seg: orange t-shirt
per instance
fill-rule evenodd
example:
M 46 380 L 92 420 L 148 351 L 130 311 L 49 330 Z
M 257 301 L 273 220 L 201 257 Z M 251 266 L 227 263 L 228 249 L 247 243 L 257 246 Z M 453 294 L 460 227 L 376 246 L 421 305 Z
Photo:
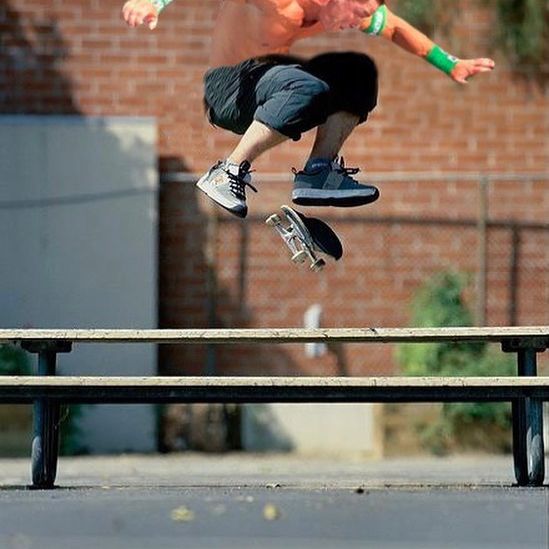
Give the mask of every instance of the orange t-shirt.
M 232 65 L 249 58 L 271 54 L 287 54 L 292 44 L 298 40 L 318 34 L 327 30 L 317 16 L 319 7 L 325 1 L 321 0 L 317 3 L 313 0 L 223 0 L 217 18 L 213 39 L 211 58 L 211 67 Z M 350 0 L 349 5 L 356 3 Z

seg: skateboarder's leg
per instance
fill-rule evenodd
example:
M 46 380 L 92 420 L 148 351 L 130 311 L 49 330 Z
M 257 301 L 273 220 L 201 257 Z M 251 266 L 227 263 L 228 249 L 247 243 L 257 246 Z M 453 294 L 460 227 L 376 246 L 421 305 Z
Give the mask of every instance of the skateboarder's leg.
M 326 84 L 314 76 L 304 71 L 298 65 L 278 65 L 266 72 L 257 82 L 255 100 L 257 107 L 253 116 L 253 120 L 240 141 L 228 158 L 238 164 L 246 160 L 251 163 L 263 153 L 289 139 L 299 140 L 302 133 L 311 129 L 326 121 L 328 109 L 329 90 Z
M 359 123 L 359 116 L 348 112 L 341 111 L 329 116 L 325 123 L 318 127 L 315 140 L 308 160 L 319 158 L 333 159 L 337 157 L 343 145 Z
M 251 124 L 234 150 L 228 155 L 228 160 L 238 165 L 244 161 L 252 163 L 264 152 L 280 144 L 289 139 L 288 137 L 258 121 L 254 120 Z
M 330 88 L 332 100 L 332 111 L 327 118 L 326 122 L 319 126 L 314 144 L 304 169 L 296 174 L 292 198 L 296 204 L 311 205 L 357 206 L 375 201 L 380 194 L 374 186 L 359 184 L 352 176 L 359 170 L 350 170 L 345 168 L 342 162 L 335 161 L 344 143 L 359 123 L 366 122 L 369 113 L 377 104 L 377 71 L 374 63 L 368 56 L 352 52 L 321 54 L 305 64 L 305 69 L 327 82 Z
M 214 166 L 198 183 L 198 187 L 217 203 L 240 217 L 245 217 L 247 213 L 245 190 L 251 183 L 250 165 L 260 154 L 289 139 L 298 140 L 304 132 L 326 121 L 329 101 L 329 87 L 318 78 L 302 70 L 298 63 L 287 64 L 269 63 L 254 67 L 252 59 L 233 68 L 222 67 L 206 75 L 206 102 L 210 120 L 213 124 L 243 135 L 238 145 L 225 159 Z M 236 84 L 232 86 L 232 80 L 237 80 Z M 234 88 L 233 92 L 226 93 Z

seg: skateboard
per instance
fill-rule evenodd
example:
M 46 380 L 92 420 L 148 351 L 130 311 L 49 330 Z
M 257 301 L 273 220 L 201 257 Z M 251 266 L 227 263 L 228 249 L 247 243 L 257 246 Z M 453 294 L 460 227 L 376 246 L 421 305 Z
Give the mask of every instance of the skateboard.
M 308 259 L 310 263 L 310 269 L 316 272 L 320 271 L 326 266 L 326 261 L 320 254 L 332 257 L 337 261 L 342 257 L 343 251 L 341 241 L 334 231 L 325 222 L 313 217 L 308 217 L 286 205 L 281 206 L 282 215 L 274 214 L 266 218 L 266 224 L 275 228 L 291 252 L 291 260 L 295 263 L 303 263 Z

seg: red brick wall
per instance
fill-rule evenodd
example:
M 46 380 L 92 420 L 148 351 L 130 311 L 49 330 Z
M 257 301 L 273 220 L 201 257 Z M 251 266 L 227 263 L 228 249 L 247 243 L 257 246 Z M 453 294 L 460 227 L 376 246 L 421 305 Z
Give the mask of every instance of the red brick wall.
M 477 184 L 414 183 L 406 181 L 385 184 L 380 202 L 361 211 L 314 210 L 335 227 L 344 242 L 344 257 L 338 264 L 330 263 L 323 273 L 317 274 L 290 264 L 287 252 L 275 233 L 264 224 L 264 219 L 287 200 L 287 185 L 273 182 L 268 190 L 250 197 L 251 215 L 244 223 L 225 214 L 219 216 L 215 238 L 217 285 L 215 294 L 218 326 L 281 327 L 302 325 L 304 312 L 311 304 L 320 303 L 324 308 L 324 326 L 405 326 L 409 318 L 409 301 L 415 291 L 432 273 L 449 268 L 471 272 L 472 282 L 478 266 Z M 487 325 L 507 325 L 514 316 L 516 324 L 544 324 L 548 322 L 549 282 L 548 258 L 549 232 L 546 225 L 521 223 L 522 216 L 507 212 L 508 204 L 497 207 L 500 201 L 506 201 L 506 184 L 493 183 L 490 195 L 492 220 L 488 230 Z M 163 195 L 163 219 L 166 224 L 165 243 L 172 242 L 170 268 L 163 270 L 163 324 L 167 326 L 204 326 L 208 324 L 205 232 L 207 220 L 204 214 L 193 216 L 192 224 L 181 222 L 179 227 L 171 226 L 169 218 L 188 219 L 187 211 L 196 205 L 196 196 L 191 188 L 173 184 L 174 190 Z M 337 349 L 320 360 L 304 359 L 303 346 L 280 347 L 218 348 L 218 366 L 222 372 L 261 373 L 267 368 L 277 374 L 302 372 L 323 374 L 376 372 L 386 373 L 394 369 L 390 346 L 367 347 L 353 346 Z M 185 362 L 194 373 L 200 372 L 205 359 L 202 348 L 191 348 L 185 356 Z M 515 313 L 511 309 L 512 253 L 518 256 Z M 520 247 L 513 249 L 513 226 L 520 236 Z M 165 355 L 166 363 L 177 364 L 182 356 Z M 539 200 L 538 187 L 531 185 L 532 201 Z M 429 196 L 413 200 L 412 188 Z M 532 218 L 543 215 L 541 208 L 532 206 Z M 208 207 L 200 197 L 199 203 L 205 212 Z M 197 284 L 196 272 L 203 273 Z M 468 295 L 473 306 L 473 290 Z
M 2 0 L 0 16 L 2 48 L 0 55 L 2 112 L 80 112 L 92 115 L 153 115 L 159 117 L 159 154 L 163 157 L 179 157 L 194 171 L 201 172 L 235 143 L 235 137 L 209 127 L 202 116 L 201 97 L 201 77 L 206 67 L 217 0 L 177 0 L 163 13 L 157 31 L 127 28 L 120 19 L 120 5 L 92 0 Z M 380 39 L 370 38 L 352 31 L 317 38 L 297 44 L 296 52 L 306 55 L 321 51 L 351 49 L 369 52 L 378 62 L 381 77 L 379 106 L 369 123 L 358 130 L 345 149 L 347 156 L 372 171 L 417 170 L 446 170 L 539 171 L 547 168 L 547 103 L 541 89 L 518 82 L 506 67 L 505 60 L 496 54 L 498 70 L 463 87 L 455 84 L 423 61 Z M 464 15 L 457 26 L 454 52 L 464 57 L 490 53 L 484 35 L 492 33 L 489 12 L 467 11 L 468 2 L 462 1 Z M 279 171 L 301 162 L 311 138 L 305 138 L 300 146 L 290 143 L 265 156 L 258 168 Z
M 264 217 L 289 200 L 290 183 L 271 183 L 261 174 L 286 171 L 303 163 L 313 136 L 307 134 L 299 144 L 289 143 L 265 155 L 256 165 L 260 195 L 250 197 L 251 217 L 245 224 L 221 214 L 213 248 L 215 263 L 209 271 L 206 260 L 206 226 L 212 212 L 189 183 L 164 183 L 160 198 L 160 320 L 163 327 L 207 326 L 213 323 L 223 326 L 300 326 L 305 309 L 316 301 L 324 306 L 326 326 L 401 326 L 409 322 L 407 305 L 414 290 L 433 272 L 450 267 L 475 272 L 478 241 L 475 225 L 477 210 L 477 182 L 414 181 L 412 176 L 380 185 L 383 197 L 376 205 L 358 210 L 322 212 L 342 236 L 346 257 L 319 275 L 292 266 L 274 233 L 262 224 Z M 206 66 L 217 0 L 178 0 L 165 11 L 155 32 L 127 28 L 120 19 L 120 5 L 92 0 L 0 0 L 0 111 L 4 113 L 69 113 L 91 115 L 156 115 L 159 125 L 159 163 L 162 172 L 183 169 L 199 174 L 236 144 L 236 137 L 210 127 L 202 117 L 201 78 Z M 295 51 L 306 56 L 320 51 L 353 49 L 371 53 L 380 69 L 380 102 L 370 121 L 355 132 L 343 151 L 349 164 L 362 166 L 367 172 L 540 172 L 548 169 L 548 103 L 542 90 L 515 79 L 497 52 L 498 70 L 460 87 L 424 62 L 383 41 L 351 32 L 321 37 L 299 44 Z M 351 346 L 335 350 L 320 360 L 304 359 L 301 345 L 292 347 L 216 348 L 215 362 L 221 372 L 339 372 L 390 371 L 393 367 L 391 348 L 367 349 Z M 524 324 L 549 323 L 548 230 L 521 228 L 515 322 Z M 549 181 L 527 182 L 496 182 L 490 185 L 490 221 L 546 224 L 549 207 Z M 487 324 L 507 324 L 510 320 L 512 233 L 510 226 L 494 225 L 489 231 Z M 463 0 L 452 44 L 442 38 L 440 43 L 462 57 L 490 54 L 486 37 L 492 33 L 491 12 L 474 10 Z M 196 347 L 189 349 L 162 349 L 162 371 L 202 372 L 206 350 Z M 215 296 L 215 315 L 208 297 Z

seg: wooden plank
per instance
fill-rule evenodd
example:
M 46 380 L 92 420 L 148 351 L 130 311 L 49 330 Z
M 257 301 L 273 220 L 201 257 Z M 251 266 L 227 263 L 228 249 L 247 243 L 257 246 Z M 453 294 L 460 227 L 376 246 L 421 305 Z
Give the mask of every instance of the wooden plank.
M 116 387 L 190 387 L 216 388 L 221 387 L 270 387 L 274 388 L 297 387 L 336 387 L 340 388 L 365 387 L 477 387 L 485 388 L 498 387 L 549 387 L 549 376 L 459 376 L 453 377 L 417 376 L 385 376 L 345 377 L 265 376 L 37 376 L 0 376 L 0 388 L 11 387 L 99 387 L 103 386 Z
M 62 341 L 88 343 L 184 343 L 191 344 L 282 343 L 328 342 L 332 341 L 354 343 L 390 343 L 413 342 L 468 341 L 487 341 L 500 342 L 504 340 L 527 338 L 538 338 L 541 346 L 547 346 L 549 339 L 549 326 L 525 326 L 523 327 L 467 327 L 445 328 L 342 328 L 308 329 L 295 328 L 285 329 L 187 329 L 183 330 L 163 329 L 140 330 L 122 329 L 0 329 L 0 343 L 45 342 Z
M 48 398 L 62 402 L 87 403 L 130 403 L 153 402 L 161 403 L 222 402 L 248 403 L 259 402 L 277 402 L 298 403 L 321 402 L 422 402 L 508 401 L 527 397 L 549 401 L 549 377 L 479 377 L 463 378 L 363 377 L 359 378 L 259 377 L 107 377 L 5 376 L 0 379 L 0 402 L 29 403 L 39 398 Z

